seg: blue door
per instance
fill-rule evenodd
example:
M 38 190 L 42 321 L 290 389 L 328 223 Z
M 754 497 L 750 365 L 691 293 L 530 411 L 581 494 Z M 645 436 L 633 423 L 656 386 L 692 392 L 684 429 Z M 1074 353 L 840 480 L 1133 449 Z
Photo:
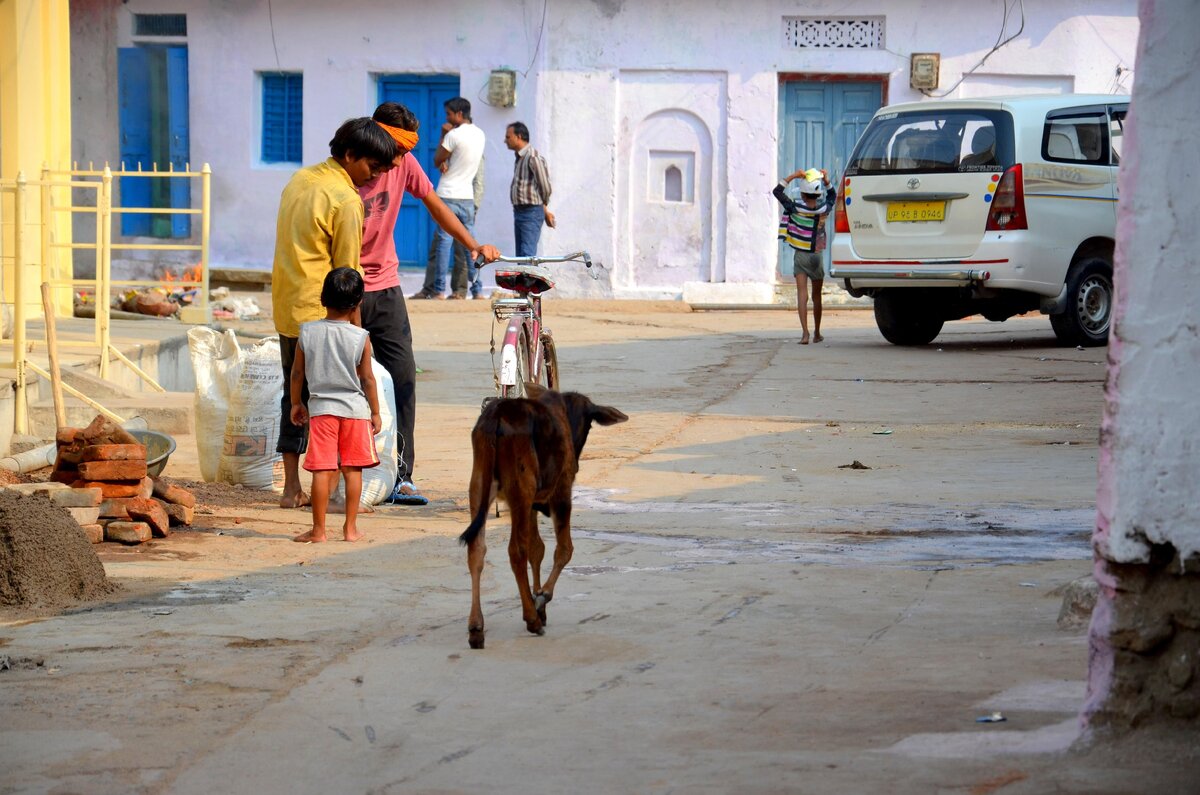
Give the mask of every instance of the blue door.
M 434 165 L 434 156 L 440 142 L 440 128 L 445 121 L 444 102 L 460 94 L 460 82 L 457 75 L 387 75 L 379 78 L 379 102 L 391 101 L 404 105 L 418 117 L 420 141 L 413 153 L 435 186 L 440 174 Z M 397 254 L 402 267 L 425 269 L 434 223 L 422 204 L 410 196 L 401 205 L 394 231 Z
M 183 172 L 188 169 L 190 158 L 189 102 L 188 79 L 188 53 L 186 47 L 165 47 L 167 122 L 168 139 L 166 149 L 166 160 L 175 171 Z M 190 178 L 168 178 L 168 205 L 173 208 L 191 208 L 190 190 L 191 184 Z M 169 215 L 171 227 L 170 236 L 177 238 L 189 238 L 191 216 L 184 214 Z
M 868 82 L 781 81 L 779 103 L 780 121 L 779 177 L 785 176 L 800 168 L 814 167 L 827 169 L 831 183 L 836 186 L 855 144 L 875 112 L 881 106 L 882 88 L 880 83 Z M 784 243 L 779 256 L 791 258 L 791 250 Z M 833 227 L 831 218 L 826 231 L 832 236 Z M 827 273 L 829 265 L 829 247 L 825 253 Z
M 190 155 L 187 48 L 180 46 L 155 46 L 122 48 L 118 50 L 119 155 L 125 169 L 150 171 L 157 165 L 158 170 L 186 171 Z M 121 177 L 119 181 L 120 207 L 190 208 L 190 184 L 187 178 Z M 124 212 L 121 216 L 121 235 L 187 238 L 190 234 L 190 216 Z
M 152 161 L 151 150 L 150 69 L 147 49 L 139 47 L 118 49 L 119 156 L 122 170 L 150 169 Z M 119 198 L 121 207 L 151 207 L 151 178 L 121 177 L 119 181 Z M 145 236 L 150 234 L 151 222 L 149 213 L 132 214 L 121 214 L 121 234 Z

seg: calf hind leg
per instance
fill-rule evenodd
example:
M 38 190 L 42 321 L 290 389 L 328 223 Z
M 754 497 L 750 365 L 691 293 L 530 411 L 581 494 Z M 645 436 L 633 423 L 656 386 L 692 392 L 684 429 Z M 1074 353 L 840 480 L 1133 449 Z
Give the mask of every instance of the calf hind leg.
M 559 576 L 573 555 L 573 546 L 570 533 L 570 526 L 571 506 L 568 501 L 555 506 L 551 512 L 556 538 L 553 567 L 543 590 L 537 594 L 538 602 L 541 606 L 540 610 L 544 614 L 544 605 L 553 599 L 553 591 Z
M 510 505 L 513 521 L 509 547 L 510 564 L 514 574 L 522 604 L 522 611 L 528 632 L 539 635 L 544 634 L 543 624 L 537 613 L 530 585 L 528 569 L 532 535 L 536 534 L 536 525 L 533 521 L 533 514 L 528 506 L 515 506 L 511 500 Z
M 534 597 L 534 607 L 544 627 L 547 623 L 545 607 L 547 600 L 542 593 L 541 574 L 541 567 L 545 553 L 545 545 L 539 533 L 537 511 L 533 510 L 530 514 L 531 535 L 529 549 L 529 561 L 532 578 L 532 593 Z

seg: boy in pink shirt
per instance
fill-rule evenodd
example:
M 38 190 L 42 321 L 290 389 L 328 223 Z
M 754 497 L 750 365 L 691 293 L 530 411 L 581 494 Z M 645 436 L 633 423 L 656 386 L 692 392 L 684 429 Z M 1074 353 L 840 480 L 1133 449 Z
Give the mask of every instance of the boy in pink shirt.
M 398 272 L 399 262 L 395 247 L 394 230 L 399 210 L 405 193 L 421 200 L 437 224 L 469 250 L 473 261 L 479 254 L 492 263 L 500 253 L 490 245 L 480 245 L 439 197 L 419 163 L 411 153 L 417 142 L 418 120 L 405 106 L 388 101 L 378 107 L 372 117 L 396 141 L 400 151 L 391 170 L 358 189 L 364 204 L 364 224 L 361 263 L 366 290 L 361 307 L 361 326 L 368 331 L 376 359 L 391 374 L 395 393 L 398 445 L 398 477 L 389 500 L 393 504 L 425 505 L 428 501 L 413 485 L 416 367 L 413 355 L 411 329 Z

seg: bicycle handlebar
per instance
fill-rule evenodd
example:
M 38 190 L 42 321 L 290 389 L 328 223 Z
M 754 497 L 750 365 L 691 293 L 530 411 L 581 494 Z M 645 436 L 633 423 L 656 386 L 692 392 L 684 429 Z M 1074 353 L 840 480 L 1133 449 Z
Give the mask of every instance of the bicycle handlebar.
M 598 278 L 598 274 L 592 269 L 592 261 L 588 252 L 580 251 L 568 255 L 558 256 L 534 256 L 518 257 L 500 256 L 494 261 L 516 264 L 526 264 L 535 266 L 546 263 L 561 263 L 573 261 L 582 262 L 588 269 L 589 274 L 594 279 Z M 488 264 L 480 255 L 473 264 L 477 271 Z

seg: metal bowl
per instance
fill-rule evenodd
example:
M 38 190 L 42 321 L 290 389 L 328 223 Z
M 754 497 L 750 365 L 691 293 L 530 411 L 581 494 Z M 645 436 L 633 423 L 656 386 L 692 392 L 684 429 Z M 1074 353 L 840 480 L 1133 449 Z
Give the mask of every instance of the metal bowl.
M 147 455 L 147 470 L 149 475 L 153 477 L 159 476 L 165 467 L 170 456 L 176 449 L 176 443 L 173 437 L 159 432 L 148 430 L 130 430 L 130 434 L 146 447 Z

